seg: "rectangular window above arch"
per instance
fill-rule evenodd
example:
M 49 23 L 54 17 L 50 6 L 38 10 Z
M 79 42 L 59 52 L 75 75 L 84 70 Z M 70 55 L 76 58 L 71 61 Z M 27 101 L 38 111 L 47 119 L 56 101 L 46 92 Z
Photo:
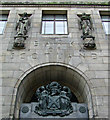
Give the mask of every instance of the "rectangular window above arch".
M 0 34 L 3 34 L 5 29 L 8 18 L 9 11 L 0 11 Z
M 53 11 L 49 10 L 51 11 L 45 10 L 47 11 L 43 11 L 42 18 L 42 27 L 41 34 L 61 34 L 59 35 L 64 34 L 68 34 L 67 19 L 67 11 Z
M 110 11 L 101 11 L 100 13 L 103 27 L 104 30 L 106 35 L 110 35 Z

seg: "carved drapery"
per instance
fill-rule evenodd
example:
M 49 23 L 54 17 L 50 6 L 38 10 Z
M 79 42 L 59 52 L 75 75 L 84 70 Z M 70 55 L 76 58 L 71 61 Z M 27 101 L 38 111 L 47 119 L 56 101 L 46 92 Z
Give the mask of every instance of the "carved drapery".
M 86 49 L 96 49 L 95 38 L 92 34 L 93 30 L 93 26 L 91 18 L 91 16 L 86 14 L 87 13 L 81 13 L 83 14 L 79 16 L 79 20 L 78 21 L 79 25 L 79 29 L 82 30 L 82 34 L 81 38 L 83 39 L 83 48 Z
M 30 27 L 30 21 L 27 13 L 25 11 L 22 16 L 21 14 L 21 16 L 17 22 L 16 25 L 16 34 L 14 38 L 14 46 L 13 44 L 14 48 L 21 48 L 19 49 L 24 48 L 25 48 L 25 41 L 28 36 L 27 33 Z

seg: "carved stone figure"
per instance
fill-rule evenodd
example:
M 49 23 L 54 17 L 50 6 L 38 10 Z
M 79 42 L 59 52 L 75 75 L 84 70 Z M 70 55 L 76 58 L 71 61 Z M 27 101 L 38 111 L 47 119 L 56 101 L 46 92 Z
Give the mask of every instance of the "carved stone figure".
M 82 37 L 83 39 L 83 45 L 85 49 L 96 49 L 96 45 L 94 39 L 96 38 L 92 36 L 89 37 Z
M 25 47 L 25 41 L 28 36 L 27 35 L 28 30 L 30 26 L 30 21 L 27 13 L 25 11 L 24 13 L 17 22 L 16 25 L 16 32 L 17 32 L 15 37 L 13 38 L 15 39 L 14 42 L 14 47 L 23 48 Z
M 82 31 L 82 35 L 83 34 L 81 37 L 83 40 L 83 44 L 85 49 L 95 49 L 96 47 L 95 40 L 94 42 L 95 38 L 96 37 L 92 36 L 93 26 L 92 21 L 90 15 L 88 15 L 85 13 L 84 13 L 80 16 L 79 25 L 79 29 L 83 30 Z
M 67 98 L 67 92 L 63 91 L 61 91 L 60 96 L 61 106 L 62 110 L 64 110 L 65 111 L 66 109 L 66 115 L 68 115 L 73 112 L 73 109 L 71 105 L 71 101 L 70 100 L 68 96 Z M 64 114 L 61 116 L 65 115 L 65 113 L 61 113 Z
M 86 13 L 83 13 L 81 17 L 80 18 L 80 29 L 82 29 L 83 35 L 87 36 L 92 34 L 92 30 L 93 28 L 91 19 L 90 15 L 86 15 Z
M 27 37 L 25 37 L 21 35 L 17 36 L 15 36 L 14 44 L 14 48 L 25 48 L 25 43 L 24 43 L 26 38 Z
M 53 115 L 58 115 L 63 116 L 68 115 L 73 112 L 73 110 L 70 99 L 71 97 L 71 92 L 69 88 L 65 86 L 63 88 L 59 83 L 55 82 L 53 82 L 45 86 L 43 86 L 39 88 L 38 88 L 36 93 L 38 98 L 38 104 L 35 109 L 35 113 L 36 113 L 42 116 Z

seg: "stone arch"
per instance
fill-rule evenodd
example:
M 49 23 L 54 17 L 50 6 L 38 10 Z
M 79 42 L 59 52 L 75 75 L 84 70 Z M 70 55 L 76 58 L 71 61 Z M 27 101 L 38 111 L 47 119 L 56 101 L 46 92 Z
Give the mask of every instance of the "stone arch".
M 20 106 L 22 103 L 26 103 L 29 102 L 29 101 L 36 89 L 42 85 L 45 85 L 52 81 L 56 81 L 63 85 L 64 85 L 68 86 L 75 95 L 80 103 L 87 103 L 89 112 L 89 117 L 93 117 L 94 113 L 92 99 L 92 95 L 91 90 L 92 86 L 89 84 L 90 82 L 87 76 L 82 72 L 78 69 L 72 66 L 66 64 L 60 63 L 48 63 L 44 64 L 35 66 L 28 70 L 20 77 L 15 86 L 14 89 L 12 103 L 13 110 L 11 107 L 10 116 L 13 116 L 13 114 L 15 118 L 18 118 L 19 116 L 19 112 Z

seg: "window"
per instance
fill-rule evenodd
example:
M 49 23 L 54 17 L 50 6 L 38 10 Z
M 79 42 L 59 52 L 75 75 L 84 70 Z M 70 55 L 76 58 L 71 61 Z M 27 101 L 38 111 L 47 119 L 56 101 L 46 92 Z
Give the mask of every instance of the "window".
M 110 16 L 101 16 L 102 20 L 103 27 L 106 34 L 110 34 Z
M 100 13 L 102 21 L 103 28 L 107 36 L 108 35 L 110 34 L 110 11 L 100 11 Z
M 65 14 L 43 14 L 42 17 L 42 34 L 68 34 L 67 29 L 67 15 Z
M 7 14 L 0 14 L 0 34 L 3 34 L 6 24 L 8 16 Z

